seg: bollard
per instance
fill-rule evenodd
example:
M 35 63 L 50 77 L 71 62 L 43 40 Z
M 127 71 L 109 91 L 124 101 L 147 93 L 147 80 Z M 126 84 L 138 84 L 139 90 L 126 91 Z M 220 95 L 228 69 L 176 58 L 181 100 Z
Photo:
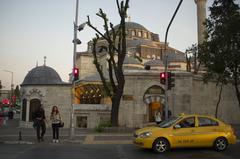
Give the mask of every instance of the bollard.
M 19 134 L 19 141 L 23 140 L 22 139 L 22 134 L 20 129 Z

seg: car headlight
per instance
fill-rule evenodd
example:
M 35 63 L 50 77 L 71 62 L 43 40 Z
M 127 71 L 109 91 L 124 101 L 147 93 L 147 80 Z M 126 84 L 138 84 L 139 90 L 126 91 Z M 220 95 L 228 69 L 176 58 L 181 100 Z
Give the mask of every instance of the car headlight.
M 140 136 L 138 137 L 143 138 L 150 137 L 152 134 L 152 132 L 145 132 L 138 135 Z

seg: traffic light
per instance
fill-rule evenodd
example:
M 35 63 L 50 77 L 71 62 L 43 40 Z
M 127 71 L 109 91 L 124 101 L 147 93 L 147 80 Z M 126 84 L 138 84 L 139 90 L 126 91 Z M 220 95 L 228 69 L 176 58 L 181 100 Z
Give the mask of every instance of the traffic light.
M 73 80 L 75 81 L 79 79 L 79 69 L 75 67 L 73 70 Z
M 175 80 L 174 76 L 175 78 L 175 73 L 170 72 L 166 72 L 168 73 L 167 78 L 168 76 L 168 90 L 172 90 L 170 89 L 175 86 Z
M 174 76 L 175 78 L 175 73 L 167 72 L 161 72 L 160 75 L 160 83 L 164 85 L 166 84 L 166 79 L 168 79 L 167 88 L 169 90 L 173 87 L 175 86 L 175 80 Z
M 166 76 L 167 76 L 165 72 L 161 72 L 160 75 L 160 83 L 164 85 L 165 85 L 166 81 Z

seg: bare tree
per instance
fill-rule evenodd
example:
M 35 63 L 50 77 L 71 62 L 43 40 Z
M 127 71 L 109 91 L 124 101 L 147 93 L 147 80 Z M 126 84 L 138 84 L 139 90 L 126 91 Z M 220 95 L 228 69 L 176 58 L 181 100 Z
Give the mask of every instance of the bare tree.
M 122 97 L 125 83 L 125 80 L 123 72 L 123 64 L 126 54 L 126 36 L 125 19 L 127 16 L 127 10 L 129 6 L 129 0 L 118 2 L 120 1 L 116 0 L 118 11 L 120 18 L 120 23 L 118 28 L 114 28 L 112 23 L 108 23 L 107 15 L 100 9 L 97 15 L 103 20 L 105 33 L 101 33 L 97 28 L 93 26 L 90 20 L 89 15 L 87 24 L 94 30 L 96 31 L 96 36 L 93 40 L 93 47 L 92 52 L 94 59 L 94 63 L 99 74 L 105 90 L 106 94 L 110 97 L 112 102 L 111 117 L 111 124 L 114 126 L 118 126 L 118 118 L 120 102 Z M 99 39 L 103 39 L 107 41 L 107 48 L 101 48 L 106 50 L 109 57 L 107 60 L 109 68 L 108 67 L 108 72 L 109 80 L 105 77 L 100 63 L 98 58 L 97 49 L 97 44 Z M 115 60 L 114 56 L 117 56 L 117 60 Z

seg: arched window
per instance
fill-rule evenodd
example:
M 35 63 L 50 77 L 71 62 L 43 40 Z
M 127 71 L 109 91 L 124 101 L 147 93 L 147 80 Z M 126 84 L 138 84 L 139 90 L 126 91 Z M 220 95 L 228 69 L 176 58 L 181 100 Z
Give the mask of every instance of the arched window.
M 132 36 L 136 36 L 136 31 L 134 30 L 130 31 L 132 32 Z
M 143 35 L 144 38 L 148 38 L 147 35 L 148 35 L 147 32 L 144 32 Z
M 38 99 L 34 99 L 30 100 L 30 107 L 29 116 L 29 120 L 30 122 L 33 121 L 33 115 L 36 110 L 40 108 L 39 107 L 41 106 L 41 101 Z
M 26 121 L 26 113 L 27 101 L 28 100 L 24 99 L 22 101 L 22 121 Z
M 142 31 L 138 31 L 138 37 L 142 37 Z

